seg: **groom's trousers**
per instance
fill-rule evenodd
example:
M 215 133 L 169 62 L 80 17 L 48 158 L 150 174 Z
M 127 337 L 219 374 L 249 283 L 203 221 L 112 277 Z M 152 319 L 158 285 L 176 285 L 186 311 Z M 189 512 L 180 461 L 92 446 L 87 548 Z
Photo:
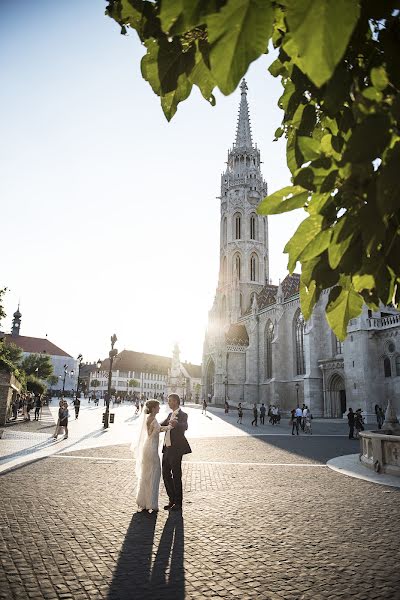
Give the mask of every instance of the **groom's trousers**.
M 182 453 L 171 447 L 165 447 L 163 455 L 162 466 L 163 480 L 171 504 L 175 504 L 182 505 Z

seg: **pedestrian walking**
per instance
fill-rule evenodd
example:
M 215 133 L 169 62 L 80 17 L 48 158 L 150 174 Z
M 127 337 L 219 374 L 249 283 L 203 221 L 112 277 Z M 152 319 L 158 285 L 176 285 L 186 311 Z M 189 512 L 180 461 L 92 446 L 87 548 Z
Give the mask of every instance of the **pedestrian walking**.
M 53 433 L 53 438 L 56 439 L 58 438 L 60 427 L 60 418 L 61 412 L 63 405 L 63 401 L 62 397 L 59 401 L 59 405 L 57 422 L 54 434 Z
M 81 402 L 79 398 L 75 398 L 73 402 L 75 413 L 75 419 L 78 419 L 80 408 L 80 406 Z
M 364 422 L 361 409 L 357 409 L 354 416 L 355 418 L 354 424 L 355 426 L 355 438 L 359 439 L 359 433 L 364 430 Z
M 40 396 L 39 395 L 35 397 L 35 407 L 34 420 L 37 421 L 39 420 L 40 413 L 42 406 L 42 401 Z
M 296 416 L 297 424 L 298 428 L 302 427 L 301 426 L 303 414 L 303 409 L 298 406 L 297 407 L 295 410 L 295 418 Z
M 202 413 L 200 414 L 207 414 L 207 402 L 205 398 L 203 399 L 202 408 Z
M 229 412 L 229 403 L 225 400 L 224 406 L 225 412 L 225 414 L 228 414 Z
M 377 403 L 375 406 L 375 411 L 378 427 L 378 429 L 381 429 L 384 421 L 384 414 L 382 409 Z
M 292 435 L 295 435 L 294 432 L 296 429 L 296 434 L 299 435 L 299 420 L 296 415 L 296 409 L 292 409 L 291 411 L 290 424 L 292 424 Z M 302 410 L 300 409 L 299 409 L 300 411 Z
M 354 435 L 355 417 L 354 413 L 352 408 L 349 408 L 348 411 L 347 415 L 349 430 L 349 439 L 355 439 Z
M 238 424 L 242 424 L 243 412 L 242 404 L 240 402 L 238 405 L 238 417 L 237 422 Z
M 254 424 L 257 428 L 258 424 L 258 409 L 256 404 L 254 404 L 253 409 L 253 417 L 254 417 L 252 422 L 251 423 L 252 427 Z
M 260 408 L 260 424 L 265 424 L 265 422 L 266 408 L 264 403 L 263 402 Z

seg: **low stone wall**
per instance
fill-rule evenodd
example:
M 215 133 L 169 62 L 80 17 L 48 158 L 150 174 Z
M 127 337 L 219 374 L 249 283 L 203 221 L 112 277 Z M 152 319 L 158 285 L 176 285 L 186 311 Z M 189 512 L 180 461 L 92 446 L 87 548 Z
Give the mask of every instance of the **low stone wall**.
M 365 431 L 360 433 L 361 450 L 360 457 L 360 461 L 367 467 L 379 473 L 384 473 L 400 477 L 400 435 L 370 431 Z
M 21 389 L 21 385 L 14 375 L 4 370 L 0 370 L 0 426 L 4 426 L 7 421 L 7 419 L 10 415 L 12 401 L 14 394 L 20 393 Z

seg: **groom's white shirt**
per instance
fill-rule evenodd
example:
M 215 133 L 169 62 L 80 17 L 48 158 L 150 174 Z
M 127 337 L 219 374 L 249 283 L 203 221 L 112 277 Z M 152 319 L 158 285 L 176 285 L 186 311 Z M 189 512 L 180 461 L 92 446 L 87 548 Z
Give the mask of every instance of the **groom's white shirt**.
M 164 445 L 167 447 L 171 447 L 172 443 L 171 442 L 171 434 L 170 436 L 171 428 L 173 427 L 167 426 L 169 427 L 166 432 L 164 441 Z M 180 408 L 179 408 L 172 412 L 170 419 L 170 421 L 177 418 Z

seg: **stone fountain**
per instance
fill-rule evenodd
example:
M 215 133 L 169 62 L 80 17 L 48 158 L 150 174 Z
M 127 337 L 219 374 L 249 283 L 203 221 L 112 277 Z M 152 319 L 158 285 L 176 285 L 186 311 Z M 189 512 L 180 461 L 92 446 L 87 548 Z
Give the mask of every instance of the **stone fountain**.
M 360 461 L 367 467 L 378 473 L 394 475 L 400 477 L 400 425 L 394 408 L 390 398 L 389 400 L 385 415 L 385 420 L 381 430 L 375 431 L 365 431 L 360 433 L 361 448 Z

